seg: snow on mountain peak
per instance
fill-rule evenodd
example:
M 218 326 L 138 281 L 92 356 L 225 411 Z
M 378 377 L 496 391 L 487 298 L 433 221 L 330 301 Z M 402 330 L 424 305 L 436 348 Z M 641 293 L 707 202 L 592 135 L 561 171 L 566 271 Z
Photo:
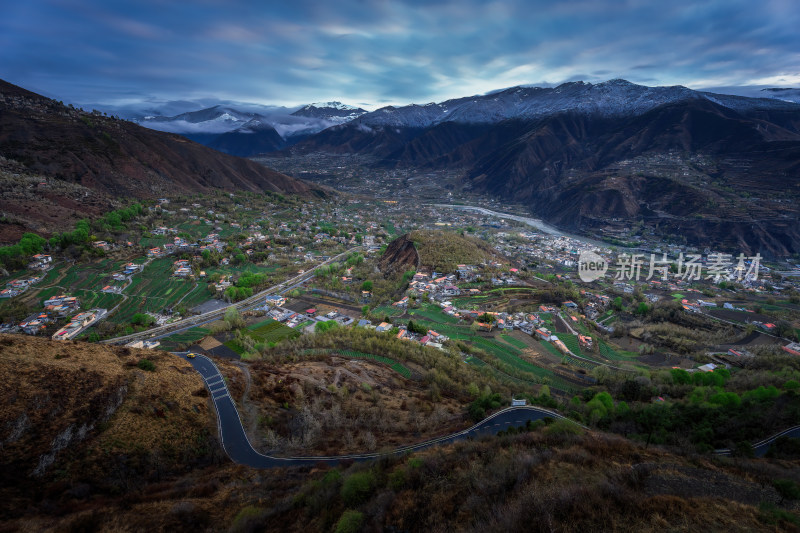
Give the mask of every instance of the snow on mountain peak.
M 350 105 L 344 104 L 338 101 L 330 101 L 328 102 L 319 102 L 310 104 L 306 106 L 307 108 L 312 107 L 319 109 L 327 109 L 325 108 L 340 110 L 358 110 L 359 108 Z

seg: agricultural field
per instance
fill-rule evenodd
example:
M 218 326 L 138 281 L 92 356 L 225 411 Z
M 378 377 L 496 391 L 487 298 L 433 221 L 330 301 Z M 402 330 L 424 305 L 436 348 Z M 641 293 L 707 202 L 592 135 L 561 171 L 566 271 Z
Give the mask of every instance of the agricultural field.
M 423 304 L 421 308 L 409 310 L 407 313 L 415 318 L 419 316 L 431 321 L 447 324 L 457 324 L 461 321 L 456 317 L 445 314 L 439 306 L 431 304 Z
M 178 345 L 188 345 L 199 341 L 204 337 L 210 334 L 210 330 L 202 327 L 195 327 L 185 331 L 171 335 L 161 340 L 161 344 L 158 349 L 165 350 L 173 350 L 178 348 Z
M 287 338 L 293 338 L 301 335 L 298 331 L 272 319 L 270 319 L 251 325 L 247 327 L 248 335 L 260 342 L 276 343 Z

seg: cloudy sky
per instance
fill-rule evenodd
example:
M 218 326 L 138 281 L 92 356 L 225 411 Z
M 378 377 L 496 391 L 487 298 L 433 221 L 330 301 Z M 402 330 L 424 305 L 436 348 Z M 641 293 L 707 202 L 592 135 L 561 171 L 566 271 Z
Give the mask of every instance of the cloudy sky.
M 484 2 L 473 0 L 437 1 L 287 1 L 197 0 L 189 2 L 94 0 L 13 0 L 5 3 L 0 18 L 0 78 L 66 102 L 119 104 L 207 98 L 284 105 L 335 99 L 372 108 L 387 104 L 426 103 L 521 84 L 550 84 L 578 80 L 596 82 L 618 77 L 646 85 L 684 85 L 694 88 L 730 86 L 800 86 L 800 8 L 795 0 L 519 0 Z

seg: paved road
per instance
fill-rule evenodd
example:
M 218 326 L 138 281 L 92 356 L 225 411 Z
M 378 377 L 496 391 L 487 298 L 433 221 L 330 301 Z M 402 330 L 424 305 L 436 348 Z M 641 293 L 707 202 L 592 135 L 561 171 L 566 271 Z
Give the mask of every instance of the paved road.
M 800 438 L 800 426 L 795 426 L 780 432 L 752 445 L 753 450 L 756 457 L 763 457 L 767 452 L 774 441 L 781 437 Z M 731 455 L 731 449 L 718 449 L 713 453 L 720 455 Z
M 269 468 L 285 466 L 313 465 L 321 462 L 335 464 L 342 460 L 364 460 L 376 458 L 387 454 L 400 454 L 426 448 L 435 445 L 446 444 L 486 434 L 493 435 L 499 431 L 512 426 L 517 427 L 524 425 L 528 420 L 533 421 L 548 417 L 560 419 L 567 419 L 560 414 L 541 408 L 528 406 L 507 408 L 494 414 L 468 429 L 446 436 L 404 447 L 388 452 L 334 456 L 282 457 L 264 455 L 257 452 L 250 443 L 246 434 L 237 409 L 221 374 L 215 364 L 207 357 L 200 355 L 188 360 L 203 378 L 211 394 L 217 413 L 218 430 L 224 450 L 234 462 L 257 468 Z
M 511 427 L 521 427 L 529 421 L 534 421 L 546 418 L 562 419 L 577 423 L 557 413 L 546 409 L 530 406 L 505 408 L 471 427 L 459 432 L 386 452 L 332 456 L 278 457 L 261 454 L 254 449 L 247 436 L 237 409 L 221 374 L 212 360 L 205 356 L 199 355 L 188 361 L 202 376 L 211 394 L 217 413 L 218 430 L 224 450 L 234 462 L 256 468 L 270 468 L 286 466 L 314 465 L 320 463 L 336 464 L 342 460 L 366 460 L 388 455 L 401 454 L 483 435 L 494 435 L 501 430 Z M 757 457 L 762 457 L 774 441 L 783 436 L 800 438 L 800 426 L 795 426 L 754 444 L 753 449 Z M 730 455 L 731 449 L 719 449 L 714 452 L 719 455 Z M 174 354 L 182 357 L 185 352 Z

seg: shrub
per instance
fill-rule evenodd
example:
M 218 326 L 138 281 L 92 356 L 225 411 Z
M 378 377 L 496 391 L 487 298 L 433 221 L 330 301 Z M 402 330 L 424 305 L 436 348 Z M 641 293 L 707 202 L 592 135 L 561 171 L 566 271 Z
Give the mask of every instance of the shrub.
M 142 359 L 138 362 L 137 367 L 143 370 L 148 371 L 155 371 L 155 366 L 153 362 L 148 359 L 144 358 L 145 359 Z
M 345 480 L 342 486 L 341 493 L 342 498 L 346 505 L 357 505 L 363 502 L 370 496 L 375 484 L 375 475 L 370 471 L 358 472 L 351 475 Z
M 579 435 L 583 433 L 583 431 L 581 427 L 575 423 L 567 420 L 560 419 L 555 421 L 547 426 L 546 433 L 554 435 Z
M 364 518 L 363 513 L 353 510 L 346 510 L 341 516 L 335 527 L 335 533 L 355 533 L 361 530 Z

